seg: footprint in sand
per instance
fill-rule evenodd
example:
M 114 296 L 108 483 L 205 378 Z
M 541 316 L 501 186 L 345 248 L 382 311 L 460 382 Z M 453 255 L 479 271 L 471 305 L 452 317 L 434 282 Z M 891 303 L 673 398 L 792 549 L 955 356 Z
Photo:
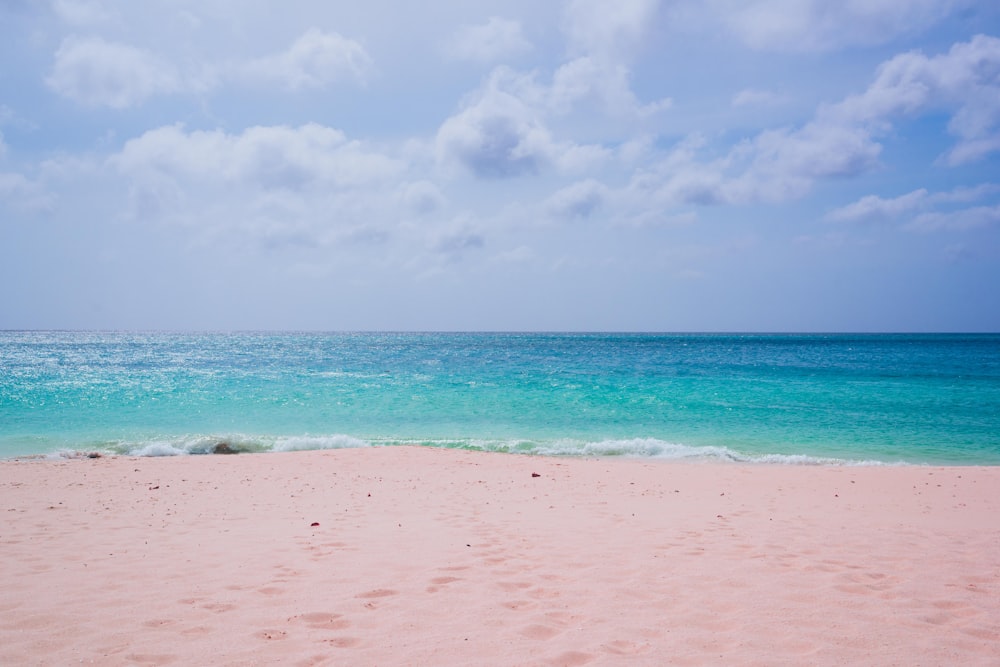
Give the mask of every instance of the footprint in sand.
M 548 640 L 560 633 L 562 630 L 548 626 L 535 624 L 524 627 L 521 631 L 521 634 L 530 639 L 543 641 Z
M 526 589 L 531 587 L 533 585 L 529 582 L 498 582 L 497 586 L 504 590 L 509 592 L 513 591 Z
M 303 623 L 312 629 L 335 630 L 344 629 L 352 624 L 340 614 L 325 612 L 312 612 L 293 617 L 289 620 Z
M 595 655 L 578 651 L 567 651 L 546 661 L 551 665 L 561 667 L 576 667 L 584 665 L 594 660 Z
M 360 638 L 352 637 L 339 637 L 325 640 L 323 642 L 337 648 L 352 648 L 360 645 L 362 640 Z
M 370 599 L 386 597 L 397 595 L 399 592 L 391 589 L 382 589 L 380 588 L 358 594 L 354 597 L 365 599 Z
M 436 577 L 431 580 L 431 584 L 425 589 L 429 593 L 434 593 L 436 592 L 448 584 L 463 580 L 459 577 L 445 576 L 443 577 Z

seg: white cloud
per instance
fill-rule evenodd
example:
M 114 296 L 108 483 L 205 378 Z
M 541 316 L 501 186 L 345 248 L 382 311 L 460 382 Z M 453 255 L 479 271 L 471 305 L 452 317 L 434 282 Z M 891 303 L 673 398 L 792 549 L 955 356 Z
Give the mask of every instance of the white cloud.
M 594 55 L 616 60 L 624 58 L 632 52 L 651 23 L 658 9 L 659 0 L 618 0 L 614 3 L 603 0 L 569 0 L 565 6 L 564 25 L 571 51 L 575 54 Z
M 928 191 L 922 188 L 894 198 L 883 198 L 876 195 L 868 195 L 851 204 L 837 209 L 831 212 L 826 216 L 828 220 L 837 221 L 852 221 L 894 218 L 922 207 L 928 202 Z
M 426 180 L 422 180 L 408 183 L 402 188 L 401 197 L 406 209 L 418 216 L 428 215 L 442 209 L 446 204 L 447 200 L 436 185 Z
M 224 64 L 200 64 L 182 72 L 169 61 L 149 51 L 125 44 L 110 42 L 98 37 L 70 37 L 65 40 L 55 54 L 52 70 L 46 81 L 50 89 L 83 105 L 121 109 L 139 105 L 154 95 L 201 92 L 213 89 L 230 81 L 268 87 L 279 86 L 291 91 L 322 88 L 345 78 L 363 82 L 373 68 L 372 60 L 361 44 L 335 33 L 325 33 L 314 28 L 301 35 L 285 51 L 260 58 Z
M 567 113 L 581 102 L 592 100 L 602 105 L 605 111 L 611 115 L 644 117 L 670 108 L 673 102 L 668 98 L 653 103 L 643 104 L 637 99 L 630 87 L 628 67 L 585 56 L 571 61 L 558 68 L 553 77 L 548 104 L 556 113 Z
M 306 253 L 335 246 L 380 245 L 409 236 L 409 243 L 423 244 L 438 231 L 433 216 L 427 216 L 420 226 L 407 224 L 420 214 L 420 197 L 408 201 L 401 193 L 399 184 L 408 167 L 402 161 L 349 138 L 337 130 L 314 123 L 296 127 L 278 126 L 252 127 L 236 134 L 219 131 L 188 131 L 180 126 L 159 127 L 131 140 L 105 162 L 105 175 L 118 191 L 129 193 L 119 204 L 118 214 L 124 219 L 147 224 L 166 224 L 185 227 L 194 244 L 253 251 Z
M 982 206 L 946 212 L 938 211 L 923 213 L 904 225 L 903 228 L 909 231 L 924 233 L 938 231 L 963 231 L 1000 224 L 1000 205 Z
M 21 174 L 0 172 L 0 197 L 9 197 L 25 193 L 30 190 L 31 183 Z
M 506 58 L 517 56 L 530 51 L 532 47 L 523 35 L 520 22 L 493 16 L 485 24 L 465 26 L 459 29 L 447 49 L 449 54 L 458 59 L 487 63 L 500 61 Z
M 397 160 L 367 149 L 358 142 L 348 141 L 340 131 L 317 124 L 308 124 L 295 128 L 284 126 L 252 127 L 237 135 L 227 134 L 221 131 L 186 131 L 180 126 L 160 127 L 127 142 L 119 154 L 111 158 L 111 163 L 126 174 L 157 174 L 176 178 L 251 184 L 268 189 L 302 189 L 317 185 L 324 187 L 355 187 L 384 181 L 400 172 L 403 167 Z
M 490 85 L 480 98 L 444 122 L 437 133 L 437 148 L 439 160 L 458 163 L 480 178 L 509 178 L 538 172 L 543 167 L 552 162 L 556 148 L 549 132 L 535 111 L 515 96 Z
M 610 191 L 605 185 L 593 179 L 588 179 L 573 184 L 559 190 L 549 197 L 544 204 L 546 210 L 552 216 L 565 219 L 578 219 L 590 217 L 604 202 Z
M 698 159 L 706 142 L 696 135 L 683 141 L 649 168 L 637 171 L 629 185 L 630 197 L 644 205 L 656 208 L 690 205 L 748 204 L 760 202 L 780 202 L 804 196 L 818 179 L 854 176 L 868 169 L 875 163 L 881 147 L 872 141 L 865 131 L 854 128 L 812 122 L 798 129 L 767 130 L 737 145 L 724 155 L 714 159 Z
M 466 222 L 458 222 L 448 229 L 441 230 L 434 235 L 429 244 L 429 249 L 433 251 L 456 259 L 469 250 L 482 248 L 485 244 L 485 237 L 474 229 Z
M 947 164 L 954 165 L 972 162 L 1000 149 L 1000 38 L 979 35 L 966 42 L 957 43 L 945 54 L 929 57 L 919 52 L 901 54 L 881 65 L 874 81 L 863 94 L 852 96 L 827 111 L 827 115 L 849 123 L 878 125 L 898 116 L 911 115 L 926 111 L 953 111 L 948 127 L 950 133 L 958 137 L 958 144 L 943 158 Z
M 27 178 L 20 173 L 0 172 L 0 203 L 5 203 L 14 208 L 26 211 L 37 211 L 50 209 L 53 204 L 53 196 L 49 193 L 38 183 Z
M 312 27 L 301 36 L 284 52 L 250 61 L 235 68 L 241 76 L 251 81 L 267 84 L 275 83 L 291 90 L 322 88 L 344 78 L 352 78 L 363 82 L 373 66 L 372 60 L 363 46 L 358 42 L 344 37 L 334 32 L 324 32 Z
M 56 53 L 53 68 L 45 83 L 57 93 L 87 106 L 106 106 L 120 109 L 136 105 L 155 94 L 175 92 L 181 88 L 180 76 L 171 64 L 144 50 L 123 44 L 108 42 L 100 38 L 72 38 L 65 39 Z
M 58 17 L 63 21 L 70 24 L 84 26 L 105 23 L 113 18 L 112 14 L 98 3 L 90 0 L 54 0 L 53 9 Z
M 989 183 L 986 183 L 975 186 L 960 186 L 950 191 L 935 193 L 928 198 L 934 203 L 967 203 L 980 200 L 993 194 L 1000 193 L 1000 184 Z
M 964 0 L 847 0 L 839 2 L 824 0 L 712 0 L 708 6 L 730 31 L 750 47 L 758 50 L 800 52 L 827 51 L 854 45 L 871 45 L 885 43 L 902 34 L 920 32 L 946 17 L 957 8 L 967 4 Z
M 803 196 L 817 179 L 854 176 L 875 166 L 882 147 L 873 141 L 868 132 L 859 128 L 811 121 L 799 130 L 770 130 L 760 133 L 745 149 L 738 148 L 730 155 L 737 162 L 744 149 L 751 157 L 748 169 L 728 185 L 726 199 L 736 202 L 765 201 L 780 201 Z
M 586 102 L 597 102 L 609 115 L 625 117 L 645 117 L 670 108 L 672 100 L 667 98 L 644 104 L 639 101 L 631 88 L 629 62 L 658 11 L 659 0 L 623 0 L 612 3 L 599 0 L 569 0 L 565 6 L 563 25 L 572 58 L 555 70 L 550 90 L 546 91 L 549 106 L 557 113 L 565 113 Z
M 1000 221 L 1000 205 L 965 206 L 953 207 L 957 204 L 967 204 L 1000 193 L 1000 185 L 989 183 L 973 187 L 961 187 L 949 191 L 932 193 L 922 188 L 894 198 L 885 198 L 875 195 L 868 195 L 846 206 L 833 210 L 825 218 L 831 221 L 861 222 L 905 220 L 901 228 L 916 232 L 929 232 L 943 230 L 962 231 L 994 224 Z
M 569 171 L 592 168 L 608 158 L 611 152 L 600 146 L 555 141 L 545 121 L 546 113 L 550 111 L 550 90 L 535 83 L 533 76 L 519 75 L 504 66 L 495 70 L 481 89 L 467 99 L 463 109 L 446 120 L 438 130 L 435 143 L 438 162 L 445 164 L 460 165 L 477 177 L 487 179 L 503 179 L 537 173 L 550 166 Z
M 894 57 L 879 67 L 872 84 L 862 93 L 850 96 L 836 104 L 819 107 L 813 119 L 800 127 L 765 130 L 739 144 L 716 159 L 699 159 L 701 144 L 697 141 L 684 141 L 651 168 L 637 173 L 630 187 L 649 196 L 655 205 L 714 204 L 737 204 L 784 201 L 805 195 L 817 180 L 858 176 L 876 166 L 884 149 L 879 139 L 890 132 L 898 118 L 928 112 L 953 111 L 948 130 L 959 137 L 958 145 L 944 157 L 949 165 L 985 157 L 987 149 L 1000 145 L 1000 39 L 982 36 L 954 45 L 948 53 L 933 57 L 914 52 Z M 892 205 L 888 201 L 867 200 L 834 215 L 845 218 Z

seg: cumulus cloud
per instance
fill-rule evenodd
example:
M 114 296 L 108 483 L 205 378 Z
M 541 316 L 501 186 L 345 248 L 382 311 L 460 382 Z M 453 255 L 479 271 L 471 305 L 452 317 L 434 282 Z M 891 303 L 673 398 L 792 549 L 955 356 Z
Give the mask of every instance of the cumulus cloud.
M 524 36 L 519 22 L 494 16 L 490 18 L 485 24 L 464 26 L 457 31 L 447 49 L 448 53 L 454 58 L 485 63 L 496 62 L 531 51 L 531 45 Z
M 105 106 L 119 109 L 137 105 L 152 95 L 175 92 L 181 88 L 181 81 L 177 71 L 171 64 L 144 50 L 124 44 L 109 42 L 99 38 L 80 38 L 72 37 L 65 40 L 55 54 L 55 62 L 46 83 L 55 92 L 87 106 Z
M 602 147 L 555 140 L 546 123 L 546 116 L 551 110 L 549 89 L 536 83 L 532 75 L 519 75 L 506 67 L 498 67 L 481 89 L 467 99 L 463 109 L 449 118 L 440 127 L 434 140 L 439 163 L 459 165 L 481 179 L 505 179 L 537 173 L 550 166 L 561 170 L 574 171 L 591 168 L 607 159 L 611 152 Z
M 958 137 L 958 144 L 943 157 L 945 164 L 960 164 L 985 157 L 990 151 L 1000 149 L 1000 39 L 982 36 L 954 45 L 947 53 L 932 57 L 916 52 L 902 54 L 882 63 L 868 88 L 835 104 L 821 106 L 811 120 L 801 126 L 765 130 L 733 147 L 728 153 L 713 159 L 699 159 L 702 143 L 695 138 L 679 144 L 651 168 L 635 173 L 631 188 L 662 204 L 736 204 L 785 201 L 805 195 L 819 179 L 855 177 L 877 166 L 883 151 L 882 137 L 888 135 L 899 120 L 930 112 L 951 112 L 948 131 Z M 841 219 L 915 202 L 921 196 L 914 194 L 911 201 L 865 200 L 832 215 Z
M 518 97 L 491 85 L 476 101 L 444 122 L 437 133 L 437 148 L 439 160 L 461 164 L 479 178 L 508 178 L 534 173 L 552 161 L 555 148 L 551 135 L 536 113 Z
M 53 67 L 45 82 L 54 92 L 87 106 L 121 109 L 136 106 L 155 95 L 206 91 L 228 82 L 265 86 L 278 86 L 291 91 L 323 88 L 346 78 L 363 82 L 373 67 L 372 61 L 362 44 L 332 32 L 326 33 L 314 28 L 307 31 L 282 52 L 241 62 L 203 64 L 194 71 L 182 71 L 167 60 L 152 52 L 126 44 L 110 42 L 98 37 L 71 37 L 66 39 L 55 53 Z
M 731 155 L 736 164 L 744 152 L 751 157 L 745 172 L 727 185 L 726 199 L 737 202 L 764 201 L 780 201 L 804 195 L 817 179 L 856 176 L 875 165 L 882 148 L 863 128 L 812 122 L 796 130 L 783 129 L 763 131 L 745 147 L 739 148 Z
M 633 197 L 639 197 L 652 206 L 743 204 L 785 201 L 804 196 L 818 179 L 853 176 L 863 172 L 876 163 L 881 148 L 863 129 L 812 122 L 798 129 L 788 128 L 765 131 L 737 145 L 723 156 L 707 160 L 699 158 L 706 141 L 696 135 L 683 141 L 648 168 L 636 172 L 629 187 Z
M 1000 185 L 988 183 L 973 187 L 961 187 L 948 191 L 931 193 L 924 187 L 896 197 L 886 198 L 875 195 L 868 195 L 850 204 L 834 210 L 827 214 L 826 219 L 831 221 L 848 222 L 903 221 L 902 228 L 910 231 L 927 232 L 942 230 L 960 231 L 991 225 L 1000 221 L 1000 205 L 963 206 L 1000 193 Z
M 631 89 L 629 62 L 635 48 L 658 10 L 659 0 L 627 0 L 611 3 L 594 0 L 571 0 L 565 6 L 563 23 L 571 58 L 555 71 L 551 86 L 545 93 L 550 107 L 557 113 L 566 113 L 582 103 L 595 102 L 606 112 L 615 116 L 643 117 L 668 109 L 673 102 L 668 98 L 642 104 Z
M 104 163 L 106 172 L 129 195 L 119 212 L 124 219 L 151 224 L 168 224 L 186 227 L 197 243 L 240 245 L 252 250 L 305 252 L 314 249 L 333 246 L 383 244 L 406 235 L 410 244 L 427 245 L 438 232 L 440 225 L 431 214 L 445 199 L 430 183 L 412 182 L 409 187 L 399 185 L 409 168 L 405 162 L 378 149 L 348 138 L 343 132 L 317 123 L 298 126 L 257 126 L 238 132 L 188 130 L 179 125 L 160 127 L 129 140 Z M 423 215 L 421 226 L 406 224 Z
M 828 110 L 827 115 L 844 122 L 877 124 L 886 122 L 897 116 L 913 115 L 926 111 L 944 111 L 953 113 L 948 125 L 949 132 L 958 138 L 958 144 L 943 158 L 947 164 L 956 165 L 974 161 L 1000 149 L 1000 38 L 978 35 L 969 41 L 955 44 L 947 53 L 931 57 L 915 51 L 899 55 L 881 65 L 874 81 L 864 93 L 852 96 Z
M 443 123 L 437 133 L 435 142 L 438 162 L 461 166 L 479 178 L 502 179 L 537 173 L 551 165 L 561 170 L 576 171 L 592 168 L 606 161 L 613 152 L 603 147 L 554 140 L 547 121 L 552 117 L 568 114 L 578 107 L 590 110 L 582 101 L 597 101 L 606 113 L 632 118 L 647 115 L 668 107 L 670 100 L 644 105 L 638 102 L 629 87 L 627 69 L 583 56 L 562 66 L 555 72 L 551 86 L 538 82 L 536 73 L 522 74 L 503 66 L 495 68 L 480 90 L 468 97 L 462 109 Z
M 826 217 L 832 221 L 852 221 L 893 218 L 917 209 L 925 205 L 928 200 L 928 191 L 922 188 L 894 198 L 885 198 L 875 195 L 868 195 L 853 203 L 830 212 Z
M 250 61 L 235 68 L 240 76 L 250 81 L 268 84 L 275 83 L 289 90 L 296 90 L 322 88 L 344 78 L 352 78 L 363 82 L 374 64 L 367 52 L 359 42 L 346 38 L 335 32 L 323 32 L 313 27 L 297 39 L 286 51 Z
M 610 191 L 605 185 L 594 179 L 588 179 L 573 184 L 559 190 L 549 197 L 545 203 L 545 208 L 549 214 L 555 217 L 565 219 L 580 219 L 590 217 L 604 202 L 608 196 Z
M 308 124 L 298 127 L 276 126 L 252 127 L 239 134 L 230 134 L 220 131 L 186 131 L 179 125 L 158 128 L 126 143 L 121 152 L 111 158 L 111 163 L 127 175 L 157 174 L 186 179 L 245 183 L 272 189 L 303 189 L 313 185 L 351 187 L 382 181 L 398 173 L 403 167 L 397 160 L 367 149 L 359 142 L 347 140 L 342 132 L 319 124 Z
M 911 221 L 905 224 L 903 228 L 909 231 L 924 233 L 938 231 L 962 231 L 1000 224 L 1000 205 L 967 208 L 955 211 L 944 212 L 940 211 L 927 212 L 917 216 Z
M 566 63 L 558 68 L 553 77 L 552 85 L 548 93 L 548 104 L 556 113 L 567 113 L 581 102 L 594 101 L 602 105 L 605 111 L 614 116 L 647 116 L 670 108 L 673 102 L 668 98 L 646 104 L 640 102 L 631 89 L 629 78 L 629 69 L 623 65 L 584 56 Z
M 729 30 L 750 47 L 758 50 L 800 52 L 827 51 L 854 45 L 871 45 L 884 43 L 902 34 L 921 32 L 967 3 L 963 0 L 893 0 L 830 2 L 823 0 L 712 0 L 707 7 L 720 19 Z

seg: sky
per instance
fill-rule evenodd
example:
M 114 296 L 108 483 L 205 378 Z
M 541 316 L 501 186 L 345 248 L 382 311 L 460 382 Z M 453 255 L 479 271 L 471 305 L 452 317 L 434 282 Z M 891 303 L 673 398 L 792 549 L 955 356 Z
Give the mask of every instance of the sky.
M 0 0 L 0 329 L 281 330 L 1000 331 L 1000 4 L 992 0 L 456 0 L 339 2 L 238 0 Z

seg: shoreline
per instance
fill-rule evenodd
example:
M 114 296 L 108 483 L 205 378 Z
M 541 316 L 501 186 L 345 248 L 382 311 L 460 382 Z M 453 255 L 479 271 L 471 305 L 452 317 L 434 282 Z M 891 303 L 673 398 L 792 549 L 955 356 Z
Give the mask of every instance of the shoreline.
M 279 457 L 205 456 L 0 460 L 0 539 L 5 555 L 0 621 L 0 663 L 188 664 L 209 659 L 216 664 L 841 664 L 996 664 L 1000 642 L 1000 466 L 826 466 L 529 456 L 423 447 L 397 446 L 291 452 Z
M 146 446 L 126 451 L 91 446 L 80 448 L 64 447 L 48 451 L 0 456 L 0 462 L 38 460 L 59 461 L 92 458 L 134 458 L 139 459 L 202 458 L 225 455 L 287 454 L 309 452 L 330 452 L 355 449 L 413 448 L 569 460 L 618 460 L 673 464 L 723 464 L 757 466 L 822 467 L 925 467 L 945 468 L 1000 467 L 1000 463 L 989 460 L 958 460 L 954 459 L 902 460 L 871 458 L 851 458 L 828 453 L 743 452 L 724 445 L 684 445 L 647 437 L 611 439 L 560 447 L 535 443 L 533 449 L 525 444 L 533 441 L 519 440 L 505 441 L 492 445 L 454 446 L 451 439 L 434 442 L 402 440 L 394 438 L 367 441 L 352 436 L 336 435 L 331 438 L 352 440 L 353 444 L 328 447 L 288 446 L 281 448 L 256 448 L 239 439 L 215 438 L 195 438 L 196 447 L 180 448 L 163 441 L 155 441 Z M 317 436 L 268 436 L 279 439 L 312 439 Z

